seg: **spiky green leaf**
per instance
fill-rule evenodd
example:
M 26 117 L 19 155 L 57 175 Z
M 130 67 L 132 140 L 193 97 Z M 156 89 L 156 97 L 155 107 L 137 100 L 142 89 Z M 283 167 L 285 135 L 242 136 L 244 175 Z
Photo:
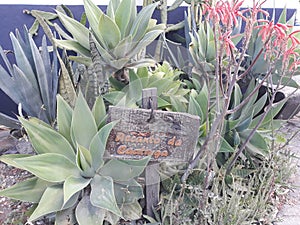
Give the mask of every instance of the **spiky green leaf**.
M 132 35 L 133 39 L 133 41 L 139 41 L 145 34 L 147 30 L 149 22 L 154 11 L 154 10 L 158 4 L 159 3 L 153 3 L 143 8 L 138 14 L 134 22 L 130 31 L 130 35 Z
M 77 52 L 84 56 L 90 57 L 90 53 L 88 49 L 87 49 L 78 42 L 74 40 L 55 40 L 55 42 L 59 47 L 64 48 L 68 50 L 72 50 Z

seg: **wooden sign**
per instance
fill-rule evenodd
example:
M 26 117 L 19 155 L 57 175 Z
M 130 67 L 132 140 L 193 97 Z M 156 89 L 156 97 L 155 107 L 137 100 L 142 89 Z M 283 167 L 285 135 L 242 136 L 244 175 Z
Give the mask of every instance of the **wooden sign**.
M 187 162 L 193 157 L 194 149 L 197 143 L 200 123 L 199 117 L 185 113 L 161 111 L 162 110 L 144 109 L 135 109 L 110 106 L 109 111 L 109 121 L 120 120 L 120 121 L 113 129 L 109 137 L 107 145 L 107 150 L 111 157 L 125 159 L 140 159 L 151 154 L 153 161 L 171 160 L 175 162 Z

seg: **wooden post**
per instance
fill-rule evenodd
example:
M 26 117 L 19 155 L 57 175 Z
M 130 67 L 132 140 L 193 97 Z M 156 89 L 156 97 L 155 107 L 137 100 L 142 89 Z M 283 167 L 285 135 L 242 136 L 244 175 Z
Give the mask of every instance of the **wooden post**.
M 145 174 L 146 194 L 145 192 L 146 198 L 146 214 L 149 216 L 153 217 L 154 215 L 153 211 L 153 207 L 157 206 L 159 201 L 159 190 L 160 184 L 159 167 L 159 163 L 155 162 L 150 162 L 148 166 L 147 166 L 145 170 Z M 157 108 L 157 88 L 149 88 L 147 89 L 143 89 L 142 92 L 142 108 L 151 110 L 150 113 L 148 121 L 150 124 L 154 119 L 155 121 L 155 114 L 154 110 L 158 109 Z

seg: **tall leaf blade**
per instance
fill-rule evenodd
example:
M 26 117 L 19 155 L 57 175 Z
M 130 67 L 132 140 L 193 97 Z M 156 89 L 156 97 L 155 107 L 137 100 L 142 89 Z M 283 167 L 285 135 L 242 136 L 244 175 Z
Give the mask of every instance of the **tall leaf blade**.
M 35 65 L 36 74 L 38 83 L 39 91 L 42 99 L 43 105 L 46 109 L 45 111 L 48 115 L 46 116 L 50 119 L 48 120 L 51 121 L 50 115 L 48 112 L 52 110 L 50 107 L 50 100 L 49 91 L 52 89 L 52 81 L 51 83 L 51 87 L 47 77 L 49 75 L 45 72 L 47 72 L 45 69 L 45 65 L 37 47 L 34 42 L 33 39 L 30 39 L 30 44 L 32 51 L 34 61 Z M 51 89 L 49 89 L 49 85 L 50 87 Z M 49 76 L 51 74 L 50 72 Z
M 13 71 L 12 66 L 8 59 L 6 54 L 5 54 L 3 49 L 0 45 L 0 54 L 4 62 L 6 67 L 7 67 L 9 74 L 13 74 Z
M 132 12 L 131 13 L 132 5 L 134 0 L 122 0 L 117 9 L 115 15 L 115 21 L 118 26 L 121 33 L 121 38 L 123 38 L 125 37 L 127 28 L 130 21 L 130 16 Z
M 102 43 L 104 43 L 104 40 L 100 33 L 98 31 L 99 20 L 103 13 L 99 7 L 90 0 L 84 0 L 84 6 L 85 12 L 89 22 L 89 24 L 92 30 L 95 35 L 97 40 Z M 103 45 L 102 47 L 104 47 Z
M 79 93 L 75 106 L 72 119 L 71 128 L 72 136 L 74 145 L 78 144 L 88 149 L 91 142 L 91 141 L 97 132 L 97 126 L 95 120 L 91 111 L 89 107 L 82 94 L 83 93 Z
M 200 106 L 196 100 L 193 96 L 190 96 L 188 108 L 188 113 L 194 115 L 200 116 L 201 118 L 202 121 L 204 117 Z
M 100 167 L 102 167 L 104 163 L 103 157 L 106 147 L 107 140 L 112 129 L 116 124 L 119 121 L 115 121 L 106 125 L 99 130 L 92 140 L 89 148 L 92 160 L 92 166 L 96 172 L 97 171 L 98 171 Z
M 111 49 L 115 48 L 120 41 L 121 39 L 121 33 L 118 26 L 117 25 L 111 18 L 104 14 L 100 17 L 98 30 L 102 36 L 107 49 Z
M 71 128 L 70 130 L 72 119 L 72 115 L 73 111 L 72 109 L 64 99 L 59 95 L 57 97 L 57 120 L 58 132 L 64 136 L 68 141 L 70 143 L 72 143 L 71 134 Z
M 151 4 L 145 7 L 140 11 L 135 20 L 130 31 L 130 35 L 134 36 L 133 37 L 133 41 L 135 41 L 137 42 L 143 37 L 147 30 L 149 22 L 153 13 L 155 9 L 158 4 L 156 3 L 152 4 Z
M 139 41 L 138 40 L 137 45 L 134 46 L 131 51 L 128 51 L 128 57 L 132 57 L 137 54 L 142 50 L 156 39 L 163 31 L 163 29 L 158 29 L 151 31 L 147 32 L 143 38 Z M 163 26 L 159 26 L 158 28 L 163 28 Z
M 82 171 L 81 173 L 83 177 L 93 177 L 95 173 L 95 171 L 91 166 L 91 161 L 92 161 L 90 152 L 89 151 L 89 150 L 80 145 L 78 145 L 76 159 L 77 167 Z
M 131 29 L 135 20 L 137 15 L 137 12 L 136 1 L 134 0 L 131 3 L 130 15 L 129 13 L 128 15 L 129 19 L 130 17 L 129 22 L 127 28 L 125 32 L 125 36 L 129 36 Z
M 22 106 L 23 108 L 29 115 L 36 116 L 36 109 L 39 109 L 38 105 L 42 105 L 39 97 L 35 88 L 31 86 L 30 82 L 24 74 L 14 65 L 14 75 L 12 78 L 1 65 L 0 67 L 0 72 L 1 76 L 0 83 L 0 88 L 17 104 L 18 104 L 22 102 Z M 31 98 L 27 98 L 30 93 L 31 97 L 35 99 L 35 105 L 34 109 L 30 107 L 29 106 L 29 102 L 27 101 Z M 17 81 L 23 84 L 18 86 L 16 81 Z M 32 87 L 32 88 L 28 88 L 28 87 Z
M 10 36 L 14 51 L 16 62 L 19 68 L 26 74 L 27 78 L 32 84 L 33 87 L 38 90 L 37 78 L 31 65 L 28 58 L 17 39 L 16 38 L 13 33 L 10 33 Z
M 107 117 L 106 109 L 104 101 L 102 96 L 98 96 L 96 100 L 93 107 L 92 112 L 96 122 L 98 129 L 101 128 Z

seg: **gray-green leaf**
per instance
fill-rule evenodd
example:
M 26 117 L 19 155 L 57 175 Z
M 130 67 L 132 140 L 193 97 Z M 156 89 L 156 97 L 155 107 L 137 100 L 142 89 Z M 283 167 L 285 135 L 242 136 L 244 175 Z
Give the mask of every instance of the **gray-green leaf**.
M 122 218 L 121 212 L 117 204 L 114 192 L 114 187 L 112 178 L 110 177 L 95 175 L 91 183 L 91 191 L 90 198 L 92 205 L 109 211 L 116 215 L 117 215 Z
M 66 178 L 70 176 L 74 176 L 79 177 L 80 175 L 79 171 L 74 163 L 64 156 L 60 154 L 54 153 L 44 153 L 46 154 L 36 155 L 28 157 L 16 159 L 14 161 L 28 171 L 40 178 L 49 182 L 63 182 Z
M 94 225 L 102 225 L 103 223 L 106 211 L 105 209 L 99 208 L 94 206 L 90 203 L 90 199 L 89 196 L 84 196 L 81 200 L 76 208 L 76 218 L 79 225 L 89 225 L 93 224 Z

